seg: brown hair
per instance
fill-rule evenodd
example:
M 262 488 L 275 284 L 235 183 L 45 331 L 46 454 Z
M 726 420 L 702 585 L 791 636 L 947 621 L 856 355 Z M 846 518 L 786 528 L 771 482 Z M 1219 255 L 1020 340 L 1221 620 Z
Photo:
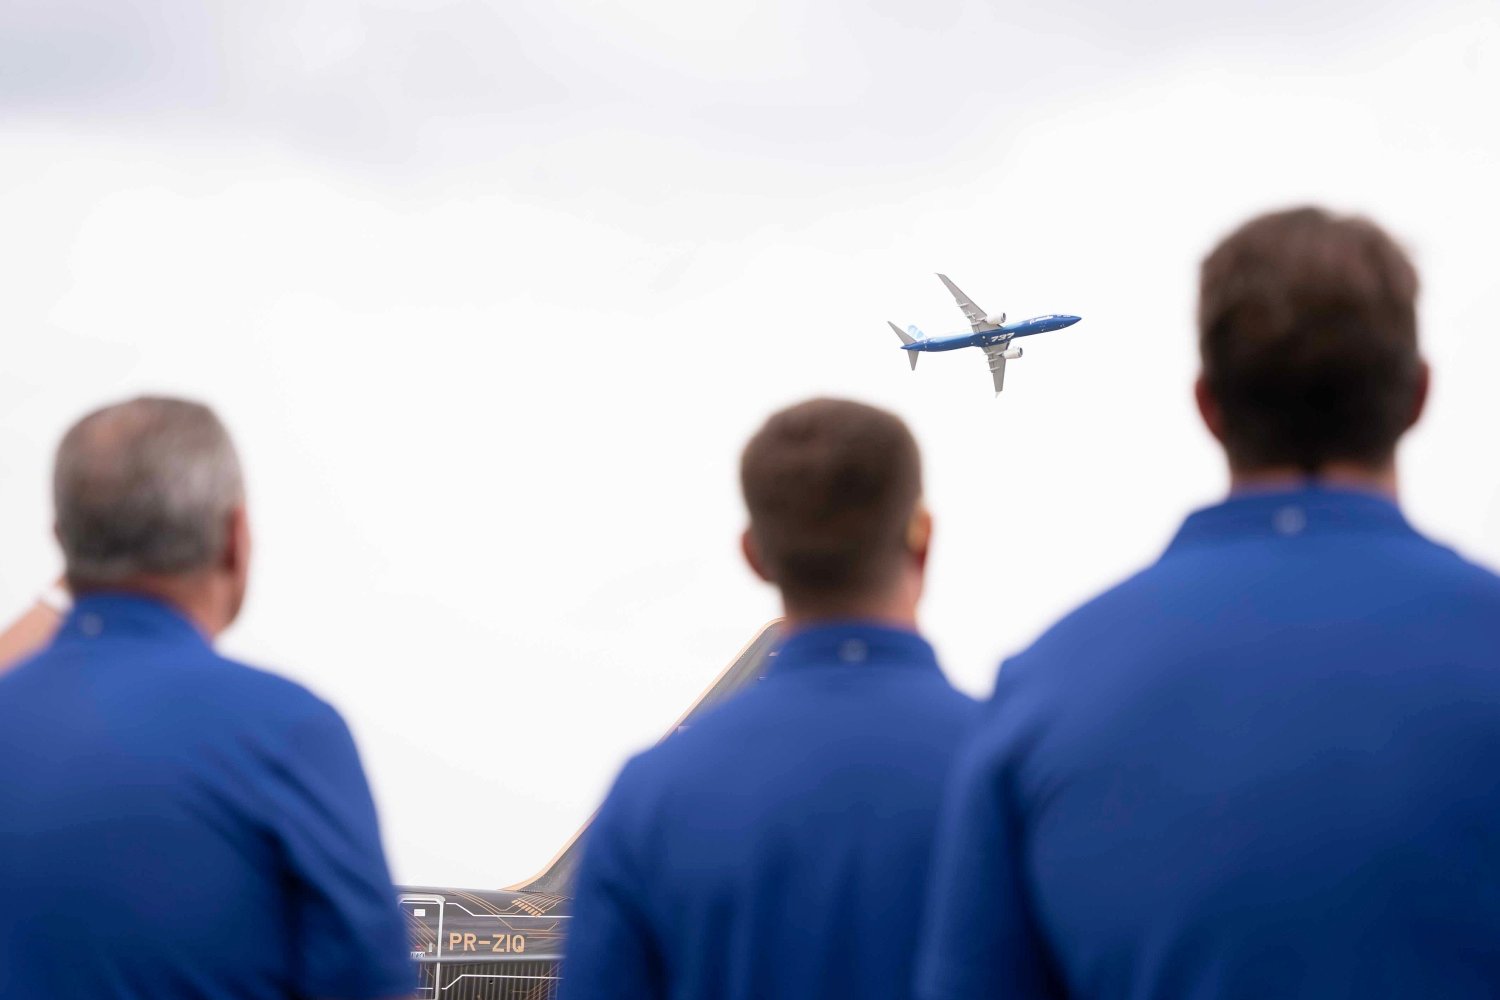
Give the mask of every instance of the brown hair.
M 747 444 L 741 459 L 741 482 L 750 517 L 750 532 L 765 570 L 789 601 L 816 606 L 839 605 L 876 594 L 892 582 L 907 544 L 907 529 L 921 494 L 920 456 L 914 438 L 901 419 L 880 409 L 845 400 L 813 399 L 773 414 Z
M 1204 380 L 1222 413 L 1222 440 L 1232 465 L 1240 469 L 1292 465 L 1312 473 L 1333 460 L 1378 466 L 1387 462 L 1416 413 L 1422 366 L 1417 348 L 1416 299 L 1419 277 L 1401 248 L 1373 222 L 1309 207 L 1263 215 L 1245 224 L 1221 242 L 1202 263 L 1198 321 Z

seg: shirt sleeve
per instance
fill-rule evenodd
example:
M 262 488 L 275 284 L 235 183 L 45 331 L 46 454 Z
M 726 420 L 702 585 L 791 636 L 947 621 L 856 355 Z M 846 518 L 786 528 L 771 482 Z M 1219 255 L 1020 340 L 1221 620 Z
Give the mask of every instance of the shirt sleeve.
M 960 998 L 1003 997 L 1024 1000 L 1065 997 L 1033 915 L 1020 862 L 1023 846 L 1018 811 L 1008 781 L 1012 760 L 1004 730 L 1010 721 L 996 714 L 993 703 L 976 739 L 964 751 L 950 777 L 939 827 L 917 969 L 917 994 L 920 1000 L 956 1000 Z
M 639 879 L 623 814 L 629 809 L 628 775 L 631 768 L 627 765 L 590 828 L 575 885 L 573 917 L 566 944 L 559 1000 L 644 1000 L 667 996 L 659 954 L 642 902 L 643 879 Z
M 351 735 L 336 711 L 320 702 L 313 713 L 290 727 L 272 779 L 271 821 L 283 852 L 290 903 L 289 924 L 294 928 L 293 985 L 298 995 L 366 1000 L 410 995 L 415 987 L 415 971 L 410 958 L 410 945 L 381 845 L 374 804 Z

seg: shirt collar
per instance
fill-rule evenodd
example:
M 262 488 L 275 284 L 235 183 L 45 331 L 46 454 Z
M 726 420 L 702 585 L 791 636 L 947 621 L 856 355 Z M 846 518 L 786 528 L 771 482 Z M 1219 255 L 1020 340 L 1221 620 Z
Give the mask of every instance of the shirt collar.
M 118 592 L 98 592 L 79 596 L 60 628 L 56 641 L 66 643 L 92 640 L 104 637 L 115 639 L 126 637 L 195 643 L 208 646 L 211 642 L 182 612 L 160 599 L 139 594 Z
M 1221 503 L 1195 511 L 1184 522 L 1168 548 L 1168 553 L 1197 544 L 1259 538 L 1285 538 L 1341 532 L 1414 533 L 1394 501 L 1380 494 L 1351 489 L 1311 485 L 1297 488 L 1237 493 Z
M 841 621 L 820 623 L 799 629 L 791 634 L 778 648 L 770 672 L 777 673 L 821 666 L 881 666 L 894 665 L 918 667 L 938 670 L 939 666 L 932 646 L 914 631 L 865 621 Z

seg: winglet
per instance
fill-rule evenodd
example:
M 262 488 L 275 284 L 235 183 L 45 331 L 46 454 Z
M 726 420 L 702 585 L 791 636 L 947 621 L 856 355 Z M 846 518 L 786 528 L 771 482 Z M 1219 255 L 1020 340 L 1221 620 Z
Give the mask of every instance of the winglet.
M 915 343 L 915 339 L 906 332 L 900 329 L 894 322 L 888 321 L 888 324 L 897 335 L 905 346 Z M 907 351 L 911 369 L 915 370 L 919 356 L 919 352 L 915 351 Z

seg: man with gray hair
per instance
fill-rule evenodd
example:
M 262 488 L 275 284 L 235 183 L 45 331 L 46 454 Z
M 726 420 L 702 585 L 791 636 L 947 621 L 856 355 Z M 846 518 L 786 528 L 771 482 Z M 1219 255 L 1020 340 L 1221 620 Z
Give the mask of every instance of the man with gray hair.
M 371 797 L 349 732 L 336 711 L 291 681 L 224 659 L 212 649 L 212 640 L 235 620 L 246 592 L 250 550 L 242 473 L 234 447 L 218 418 L 203 405 L 175 399 L 140 398 L 91 413 L 68 431 L 57 451 L 54 483 L 56 527 L 75 604 L 48 646 L 0 678 L 0 995 L 7 998 L 390 997 L 409 994 L 413 984 L 403 923 L 383 855 Z

